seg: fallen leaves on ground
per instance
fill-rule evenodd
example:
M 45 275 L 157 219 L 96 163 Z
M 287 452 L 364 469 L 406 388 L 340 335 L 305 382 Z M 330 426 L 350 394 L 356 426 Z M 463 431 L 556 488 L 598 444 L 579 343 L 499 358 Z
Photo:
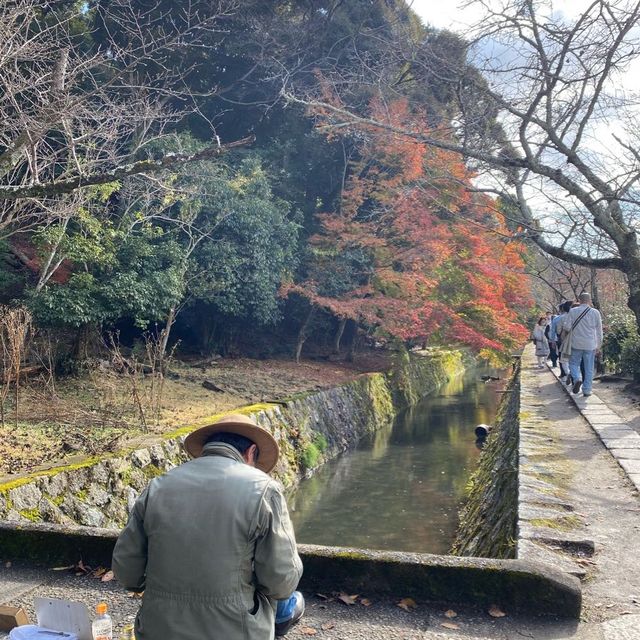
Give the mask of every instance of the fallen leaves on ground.
M 408 612 L 412 610 L 417 608 L 416 602 L 411 598 L 402 598 L 397 604 L 398 607 Z
M 127 596 L 134 599 L 141 599 L 143 596 L 144 592 L 127 592 Z
M 110 581 L 114 579 L 114 575 L 113 571 L 109 570 L 104 573 L 104 575 L 102 575 L 101 580 L 102 582 L 106 582 Z
M 311 636 L 315 635 L 317 634 L 317 630 L 315 628 L 311 627 L 301 627 L 300 626 L 299 631 L 302 635 Z
M 367 607 L 371 606 L 372 602 L 367 598 L 362 598 L 361 597 L 360 602 L 363 606 Z
M 450 609 L 446 611 L 445 610 L 444 615 L 445 617 L 451 619 L 457 617 L 457 613 L 454 610 Z
M 490 607 L 488 611 L 489 615 L 495 618 L 501 618 L 506 616 L 506 613 L 500 609 L 497 605 L 496 606 L 495 604 Z
M 321 625 L 321 629 L 324 631 L 333 629 L 334 627 L 335 629 L 335 623 L 333 622 L 328 622 Z
M 340 593 L 337 597 L 337 599 L 347 605 L 355 605 L 356 602 L 360 594 L 350 595 L 344 593 Z
M 460 628 L 460 625 L 456 623 L 452 622 L 442 622 L 441 625 L 442 627 L 453 630 L 456 630 Z

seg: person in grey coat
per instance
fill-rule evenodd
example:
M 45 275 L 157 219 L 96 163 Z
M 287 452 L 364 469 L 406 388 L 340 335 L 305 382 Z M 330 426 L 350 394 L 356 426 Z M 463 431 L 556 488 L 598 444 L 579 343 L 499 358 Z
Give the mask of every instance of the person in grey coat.
M 298 554 L 293 529 L 280 485 L 267 475 L 275 466 L 278 458 L 278 446 L 274 438 L 247 416 L 232 413 L 216 423 L 192 432 L 185 441 L 185 448 L 194 459 L 154 479 L 138 499 L 114 549 L 112 566 L 115 576 L 130 591 L 144 591 L 141 608 L 136 619 L 135 632 L 137 640 L 272 640 L 276 634 L 281 635 L 300 618 L 304 609 L 304 599 L 295 589 L 302 574 L 302 564 Z M 276 607 L 279 619 L 276 630 Z

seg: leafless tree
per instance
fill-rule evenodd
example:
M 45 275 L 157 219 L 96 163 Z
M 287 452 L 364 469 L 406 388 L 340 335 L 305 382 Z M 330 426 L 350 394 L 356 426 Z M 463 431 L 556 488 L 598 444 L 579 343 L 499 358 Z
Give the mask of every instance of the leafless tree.
M 89 187 L 122 181 L 131 175 L 152 175 L 193 160 L 215 158 L 231 147 L 248 143 L 248 139 L 223 144 L 212 128 L 210 144 L 198 152 L 151 154 L 148 145 L 164 135 L 166 128 L 198 109 L 198 98 L 188 89 L 185 80 L 192 68 L 175 62 L 193 48 L 214 46 L 216 39 L 224 37 L 223 24 L 237 9 L 239 0 L 213 0 L 205 13 L 187 1 L 164 13 L 152 2 L 148 11 L 133 8 L 127 0 L 89 4 L 43 2 L 36 0 L 0 0 L 0 237 L 52 222 L 64 225 Z M 51 249 L 50 264 L 41 272 L 41 286 L 57 261 L 55 242 Z
M 283 95 L 292 102 L 303 104 L 318 114 L 320 127 L 389 131 L 425 142 L 438 148 L 462 154 L 478 170 L 477 190 L 498 193 L 519 212 L 520 237 L 530 240 L 549 255 L 580 267 L 616 269 L 624 273 L 629 287 L 628 304 L 640 325 L 640 248 L 637 235 L 640 218 L 640 122 L 637 95 L 626 84 L 631 66 L 640 59 L 640 2 L 633 0 L 592 0 L 574 17 L 554 10 L 550 0 L 479 0 L 486 13 L 482 21 L 468 37 L 466 62 L 415 38 L 396 43 L 397 59 L 404 61 L 404 66 L 370 65 L 359 81 L 366 76 L 369 91 L 379 91 L 382 101 L 398 93 L 398 79 L 413 78 L 414 84 L 429 76 L 452 90 L 456 106 L 425 135 L 351 108 L 343 89 L 347 78 L 327 78 L 336 99 L 327 99 L 327 92 L 301 92 L 292 84 L 283 84 Z

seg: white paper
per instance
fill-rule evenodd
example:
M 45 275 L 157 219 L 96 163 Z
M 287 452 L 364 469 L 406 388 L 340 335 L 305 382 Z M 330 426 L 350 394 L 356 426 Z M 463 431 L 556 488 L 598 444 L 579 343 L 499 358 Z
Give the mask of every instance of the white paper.
M 93 640 L 92 635 L 91 623 L 87 607 L 82 603 L 59 599 L 43 598 L 34 598 L 34 605 L 39 626 L 57 631 L 62 631 L 76 634 L 79 640 Z

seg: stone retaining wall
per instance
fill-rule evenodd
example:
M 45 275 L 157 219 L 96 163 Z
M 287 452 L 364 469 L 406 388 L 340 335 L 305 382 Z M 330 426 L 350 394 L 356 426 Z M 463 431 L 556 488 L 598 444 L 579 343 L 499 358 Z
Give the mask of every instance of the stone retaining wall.
M 504 396 L 492 429 L 483 450 L 478 467 L 470 479 L 467 499 L 461 512 L 459 528 L 452 551 L 455 555 L 494 558 L 516 558 L 518 503 L 518 461 L 520 394 L 520 364 L 519 359 L 514 366 L 514 371 L 504 391 Z
M 365 435 L 389 423 L 399 409 L 433 391 L 450 377 L 461 374 L 465 366 L 463 353 L 443 351 L 399 356 L 391 374 L 376 373 L 363 375 L 345 385 L 317 393 L 303 394 L 278 404 L 252 405 L 233 411 L 251 415 L 274 435 L 281 448 L 281 456 L 274 473 L 286 486 L 290 486 L 328 459 L 353 446 Z M 85 460 L 77 464 L 58 467 L 0 485 L 0 521 L 49 523 L 118 529 L 126 522 L 128 512 L 139 494 L 151 479 L 186 460 L 181 444 L 185 436 L 198 425 L 193 425 L 167 435 L 161 440 L 147 447 L 119 454 Z M 206 424 L 216 420 L 221 414 L 202 422 Z

